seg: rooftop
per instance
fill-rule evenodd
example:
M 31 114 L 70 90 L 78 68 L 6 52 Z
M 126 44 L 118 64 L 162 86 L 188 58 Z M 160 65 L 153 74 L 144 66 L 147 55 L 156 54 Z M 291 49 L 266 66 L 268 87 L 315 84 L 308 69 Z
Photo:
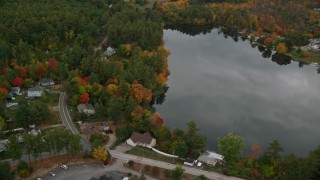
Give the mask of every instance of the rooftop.
M 153 139 L 153 138 L 149 132 L 148 132 L 141 134 L 137 132 L 133 132 L 130 138 L 134 143 L 137 143 L 150 144 Z

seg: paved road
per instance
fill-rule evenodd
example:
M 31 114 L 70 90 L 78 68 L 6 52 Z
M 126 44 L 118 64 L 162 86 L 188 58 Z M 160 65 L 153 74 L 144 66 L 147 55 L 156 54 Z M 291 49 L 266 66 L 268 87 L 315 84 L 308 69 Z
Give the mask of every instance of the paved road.
M 59 102 L 59 111 L 61 119 L 65 127 L 69 130 L 74 134 L 80 135 L 79 131 L 78 130 L 74 124 L 71 117 L 68 109 L 67 106 L 66 99 L 67 101 L 67 96 L 66 92 L 62 92 L 60 93 Z M 83 137 L 81 139 L 81 145 L 82 145 L 84 150 L 89 152 L 91 150 L 91 146 L 89 142 Z
M 59 99 L 59 111 L 61 119 L 63 123 L 66 127 L 68 129 L 74 134 L 80 134 L 78 130 L 77 129 L 74 124 L 67 108 L 67 102 L 66 104 L 67 94 L 65 92 L 61 92 Z
M 173 169 L 177 166 L 175 164 L 171 164 L 166 162 L 159 161 L 141 157 L 136 156 L 122 153 L 122 152 L 111 150 L 109 150 L 111 155 L 116 158 L 118 159 L 127 160 L 133 160 L 140 163 L 145 164 L 152 166 L 155 166 L 166 169 Z M 227 176 L 213 172 L 205 171 L 200 169 L 196 169 L 191 167 L 183 166 L 184 170 L 185 168 L 185 173 L 191 174 L 196 176 L 203 175 L 211 179 L 224 180 L 226 179 L 237 180 L 241 178 L 231 177 Z
M 98 178 L 103 175 L 108 171 L 119 171 L 128 173 L 129 172 L 133 174 L 134 175 L 140 176 L 140 172 L 133 171 L 122 166 L 122 164 L 126 162 L 123 160 L 118 160 L 112 165 L 107 167 L 103 167 L 101 163 L 89 164 L 68 165 L 69 168 L 66 170 L 59 167 L 51 171 L 55 174 L 55 178 L 47 174 L 46 176 L 41 177 L 42 179 L 47 180 L 53 179 L 58 180 L 88 180 L 92 178 L 93 177 Z M 147 180 L 153 180 L 155 179 L 147 176 Z

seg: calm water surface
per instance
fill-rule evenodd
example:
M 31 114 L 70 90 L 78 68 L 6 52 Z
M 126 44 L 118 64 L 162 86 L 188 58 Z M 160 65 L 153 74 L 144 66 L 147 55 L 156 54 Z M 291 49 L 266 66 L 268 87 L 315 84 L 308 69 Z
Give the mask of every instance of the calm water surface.
M 315 66 L 309 65 L 299 68 L 298 63 L 293 61 L 289 64 L 280 66 L 269 58 L 263 58 L 257 48 L 252 48 L 248 41 L 235 42 L 231 39 L 218 34 L 216 29 L 205 35 L 189 36 L 177 31 L 164 30 L 165 47 L 171 51 L 169 59 L 169 68 L 171 72 L 168 83 L 169 89 L 166 95 L 166 99 L 162 105 L 157 105 L 156 109 L 160 112 L 167 125 L 172 128 L 186 128 L 186 121 L 195 120 L 202 133 L 208 137 L 208 148 L 217 152 L 217 137 L 226 135 L 230 131 L 245 137 L 246 152 L 249 152 L 252 143 L 258 143 L 264 148 L 274 139 L 279 140 L 284 149 L 286 154 L 291 152 L 301 156 L 306 155 L 308 151 L 316 147 L 320 142 L 320 77 Z

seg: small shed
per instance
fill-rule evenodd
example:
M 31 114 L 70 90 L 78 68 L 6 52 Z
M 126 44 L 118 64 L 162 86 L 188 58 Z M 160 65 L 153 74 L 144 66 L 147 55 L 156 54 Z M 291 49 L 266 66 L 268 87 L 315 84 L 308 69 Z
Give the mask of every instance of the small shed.
M 32 87 L 34 88 L 29 88 L 27 92 L 29 98 L 40 97 L 41 97 L 42 93 L 44 92 L 44 88 L 38 85 L 39 86 Z
M 184 160 L 184 164 L 189 166 L 193 166 L 195 162 L 195 160 L 190 158 L 188 158 Z
M 82 104 L 84 103 L 80 104 L 77 106 L 77 108 L 80 113 L 82 112 L 89 116 L 92 115 L 96 114 L 95 113 L 95 110 L 93 106 L 94 105 L 87 103 L 89 104 Z
M 136 145 L 147 147 L 154 147 L 156 144 L 156 139 L 153 138 L 149 132 L 148 132 L 141 134 L 137 132 L 133 132 L 130 138 L 126 140 L 126 143 L 132 146 L 138 146 Z

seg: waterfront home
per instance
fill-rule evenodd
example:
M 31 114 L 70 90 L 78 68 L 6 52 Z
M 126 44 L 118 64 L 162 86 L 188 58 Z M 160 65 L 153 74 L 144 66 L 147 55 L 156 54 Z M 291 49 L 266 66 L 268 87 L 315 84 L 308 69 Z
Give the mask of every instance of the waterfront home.
M 139 145 L 137 146 L 150 147 L 154 147 L 156 144 L 156 139 L 153 138 L 149 132 L 148 132 L 141 134 L 137 132 L 133 132 L 130 138 L 126 140 L 126 143 L 132 146 L 136 146 Z
M 215 166 L 216 163 L 222 163 L 226 162 L 224 160 L 224 156 L 223 156 L 212 151 L 206 150 L 208 151 L 206 151 L 200 155 L 198 159 L 197 160 L 201 162 L 205 163 L 209 165 Z

